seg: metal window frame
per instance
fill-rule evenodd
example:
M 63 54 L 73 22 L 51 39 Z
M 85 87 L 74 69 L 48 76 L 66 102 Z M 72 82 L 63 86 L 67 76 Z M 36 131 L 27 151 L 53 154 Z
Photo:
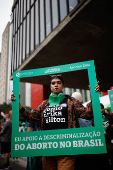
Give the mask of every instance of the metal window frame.
M 34 1 L 34 51 L 36 46 L 35 45 L 36 38 L 35 37 L 35 32 L 36 28 L 35 27 L 35 21 L 36 15 L 35 17 L 36 10 L 36 6 L 35 5 L 36 1 Z
M 69 0 L 66 0 L 67 6 L 67 16 L 69 13 Z
M 19 6 L 18 2 L 19 2 L 18 0 L 17 4 L 17 8 L 18 6 L 16 13 L 16 32 L 17 36 L 16 41 L 16 68 L 18 68 L 18 61 L 17 63 L 18 59 L 18 53 L 17 55 L 18 51 L 18 20 L 19 14 L 18 16 Z
M 44 38 L 48 37 L 47 36 L 46 25 L 46 4 L 45 0 L 43 1 L 44 3 Z
M 18 53 L 19 51 L 18 58 L 18 68 L 20 65 L 20 28 L 18 29 L 19 37 L 18 44 L 19 42 L 18 49 L 19 47 Z M 21 9 L 20 11 L 21 6 L 20 3 L 21 5 L 21 0 L 19 0 L 18 3 L 19 8 L 18 21 L 19 26 L 20 24 L 20 20 L 21 14 L 20 16 L 21 13 Z
M 31 10 L 34 5 L 34 9 L 33 13 L 34 17 L 33 16 L 34 22 L 33 20 L 34 28 L 33 38 L 34 44 L 33 51 L 35 50 L 37 46 L 38 46 L 45 40 L 48 35 L 47 36 L 46 21 L 47 20 L 46 15 L 47 10 L 46 7 L 46 0 L 43 0 L 44 4 L 43 15 L 44 23 L 44 39 L 41 43 L 41 11 L 40 6 L 41 0 L 34 0 L 34 1 L 31 6 L 31 0 L 29 0 L 29 2 L 27 0 L 17 0 L 12 10 L 13 16 L 13 22 L 12 30 L 13 28 L 12 35 L 12 51 L 11 68 L 11 72 L 12 74 L 24 61 L 23 56 L 23 36 L 25 36 L 25 60 L 29 54 L 30 55 L 32 51 L 31 48 Z M 53 6 L 52 5 L 53 1 L 51 0 L 49 0 L 50 14 L 50 34 L 53 30 Z M 61 19 L 60 4 L 60 0 L 56 0 L 57 6 L 58 25 L 62 22 Z M 36 36 L 35 38 L 36 32 L 36 22 L 35 24 L 36 18 L 36 1 L 38 6 L 37 8 L 38 16 L 38 42 L 36 45 Z M 27 17 L 29 13 L 29 40 L 28 54 L 27 51 Z M 67 12 L 67 17 L 69 13 L 70 16 L 72 12 L 72 10 L 70 13 L 69 6 L 69 0 L 66 0 Z M 77 6 L 79 3 L 79 5 L 86 0 L 77 0 Z M 23 24 L 25 21 L 25 35 L 22 34 L 24 34 L 23 29 Z M 17 36 L 17 44 L 15 44 L 16 42 L 16 34 L 20 36 Z M 27 5 L 26 6 L 26 11 L 24 11 L 24 5 Z M 27 7 L 28 3 L 29 3 L 29 7 L 27 11 Z M 15 59 L 16 61 L 16 69 L 15 68 Z M 15 45 L 17 46 L 15 50 Z M 21 29 L 21 31 L 20 32 L 20 27 Z M 74 7 L 77 8 L 77 7 L 78 6 Z M 18 4 L 18 9 L 17 7 Z M 54 28 L 55 30 L 55 28 L 57 25 Z M 18 56 L 17 54 L 18 52 Z M 20 55 L 21 53 L 21 57 Z M 16 55 L 16 59 L 15 57 Z M 18 59 L 18 63 L 17 61 Z M 25 4 L 24 3 L 25 1 Z M 21 27 L 22 26 L 22 29 Z
M 47 32 L 47 22 L 46 24 L 47 19 L 46 15 L 47 11 L 46 10 L 47 9 L 46 6 L 46 2 L 45 4 L 45 19 L 46 17 L 45 25 L 46 33 L 46 37 L 52 32 L 53 28 L 52 21 L 52 7 L 51 0 L 48 0 L 49 4 L 49 8 L 50 12 L 49 10 L 50 20 L 50 33 L 48 35 Z
M 26 15 L 25 24 L 25 60 L 27 58 L 26 55 L 27 44 L 27 0 L 23 0 L 26 1 L 25 3 L 26 5 L 26 12 L 25 17 Z
M 40 0 L 38 0 L 38 22 L 39 24 L 38 23 L 39 27 L 38 30 L 39 28 L 39 46 L 41 42 L 40 39 Z
M 60 8 L 60 0 L 57 0 L 57 4 L 58 16 L 58 25 L 61 21 L 61 17 Z
M 53 20 L 52 7 L 52 0 L 50 0 L 50 16 L 51 28 L 51 33 L 53 30 Z

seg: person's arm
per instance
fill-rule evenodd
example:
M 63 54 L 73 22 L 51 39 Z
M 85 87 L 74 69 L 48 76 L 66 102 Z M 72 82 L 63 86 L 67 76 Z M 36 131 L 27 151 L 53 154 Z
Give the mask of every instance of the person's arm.
M 84 112 L 79 116 L 84 119 L 91 120 L 93 119 L 93 112 L 92 107 L 92 103 L 89 103 L 89 104 L 88 108 L 87 106 L 85 112 Z M 100 87 L 99 83 L 101 82 L 98 81 L 95 87 L 95 92 L 99 92 L 100 91 Z M 90 87 L 89 85 L 89 89 L 90 91 Z
M 20 108 L 22 109 L 19 109 L 19 112 L 24 119 L 29 122 L 32 122 L 40 120 L 41 116 L 42 108 L 41 110 L 41 105 L 36 108 L 38 109 L 35 109 L 31 112 L 25 108 L 23 107 Z
M 21 105 L 21 103 L 19 103 L 19 112 L 26 121 L 30 122 L 35 121 L 40 119 L 40 109 L 41 111 L 40 107 L 34 110 L 33 111 L 32 113 Z M 11 94 L 11 98 L 12 102 L 16 100 L 15 97 L 15 95 L 13 94 Z M 20 95 L 19 93 L 19 97 L 20 99 Z
M 74 106 L 74 111 L 78 118 L 79 117 L 81 116 L 79 115 L 84 115 L 86 112 L 86 108 L 82 105 L 83 104 L 74 98 L 72 98 Z
M 6 132 L 7 128 L 9 128 L 7 122 L 4 122 L 4 124 L 2 130 L 0 131 L 0 135 L 1 135 Z
M 83 118 L 84 119 L 91 120 L 93 117 L 93 112 L 91 110 L 87 110 L 86 107 L 83 106 L 82 103 L 73 98 L 74 107 L 75 113 L 76 114 L 78 118 Z
M 9 128 L 7 122 L 5 122 L 1 131 L 0 130 L 0 134 L 1 136 L 4 132 L 5 134 L 6 129 Z
M 41 104 L 35 109 L 31 111 L 30 111 L 23 107 L 19 110 L 19 113 L 21 113 L 22 117 L 27 121 L 29 122 L 38 121 L 41 119 L 41 114 L 45 108 L 47 103 L 48 103 L 46 99 L 45 101 L 41 102 L 43 103 Z
M 11 94 L 11 101 L 15 101 L 16 99 L 15 100 L 15 95 L 13 94 Z M 20 102 L 19 103 L 19 111 L 22 107 L 22 106 Z M 19 94 L 19 100 L 20 98 L 20 92 Z
M 26 121 L 31 122 L 40 120 L 42 111 L 43 111 L 46 104 L 46 101 L 43 101 L 41 105 L 40 105 L 35 109 L 31 112 L 25 108 L 23 107 L 22 106 L 19 102 L 19 112 Z M 11 95 L 11 100 L 14 101 L 16 100 L 14 94 Z

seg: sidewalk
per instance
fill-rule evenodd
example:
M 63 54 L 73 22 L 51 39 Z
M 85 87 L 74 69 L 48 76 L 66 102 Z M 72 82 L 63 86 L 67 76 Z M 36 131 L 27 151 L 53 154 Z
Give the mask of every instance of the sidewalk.
M 10 158 L 10 160 L 11 170 L 26 170 L 26 168 L 27 160 L 26 162 L 27 158 L 25 157 L 20 157 L 19 159 L 18 157 L 18 162 L 14 161 L 16 162 L 13 162 L 13 158 Z M 4 155 L 0 156 L 0 165 L 4 164 L 4 156 L 2 156 Z

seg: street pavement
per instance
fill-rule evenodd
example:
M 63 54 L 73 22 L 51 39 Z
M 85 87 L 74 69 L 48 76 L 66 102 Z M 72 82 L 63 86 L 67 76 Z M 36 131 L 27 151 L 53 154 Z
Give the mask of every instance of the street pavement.
M 13 158 L 10 158 L 10 162 L 11 170 L 26 170 L 27 158 L 25 157 L 22 157 L 18 158 L 18 163 L 16 160 L 14 163 Z M 0 157 L 0 166 L 4 164 L 4 157 L 2 154 Z

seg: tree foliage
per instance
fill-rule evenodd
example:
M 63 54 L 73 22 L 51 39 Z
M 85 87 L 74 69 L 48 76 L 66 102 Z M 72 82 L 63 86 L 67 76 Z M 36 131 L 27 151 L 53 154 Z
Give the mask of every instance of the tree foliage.
M 0 105 L 0 114 L 1 112 L 5 113 L 9 113 L 10 110 L 12 110 L 12 108 L 11 104 L 2 103 L 4 104 Z M 0 115 L 0 119 L 2 119 L 1 113 Z
M 1 113 L 2 112 L 6 114 L 7 112 L 8 114 L 11 109 L 12 111 L 12 105 L 10 104 L 2 103 L 4 104 L 0 105 L 0 113 Z M 26 109 L 31 110 L 31 108 L 26 106 L 25 107 Z M 2 119 L 2 118 L 1 114 L 0 115 L 0 119 Z

